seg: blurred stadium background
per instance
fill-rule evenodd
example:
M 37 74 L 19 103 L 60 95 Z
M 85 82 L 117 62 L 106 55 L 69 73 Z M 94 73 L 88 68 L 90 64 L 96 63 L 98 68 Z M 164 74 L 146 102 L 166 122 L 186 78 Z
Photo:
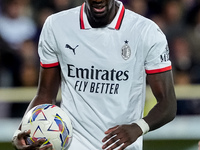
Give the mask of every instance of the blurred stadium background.
M 172 122 L 163 127 L 144 136 L 144 150 L 198 150 L 198 142 L 200 139 L 200 41 L 200 0 L 121 0 L 127 8 L 132 10 L 156 22 L 165 34 L 169 42 L 170 56 L 173 66 L 175 86 L 178 107 L 177 116 Z M 37 53 L 37 48 L 38 40 L 41 29 L 46 17 L 54 13 L 80 5 L 85 0 L 0 0 L 0 150 L 13 150 L 11 140 L 13 133 L 18 126 L 28 104 L 36 93 L 39 68 L 39 59 Z M 147 89 L 147 97 L 144 115 L 150 110 L 155 103 L 155 99 L 152 95 L 148 86 Z M 61 99 L 59 93 L 58 98 L 58 105 Z

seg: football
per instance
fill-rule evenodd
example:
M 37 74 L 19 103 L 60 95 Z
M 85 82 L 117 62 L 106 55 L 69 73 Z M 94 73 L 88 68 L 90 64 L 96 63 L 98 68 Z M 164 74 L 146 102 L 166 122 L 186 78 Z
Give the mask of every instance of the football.
M 46 145 L 51 143 L 53 145 L 53 149 L 58 150 L 67 150 L 69 147 L 72 139 L 72 135 L 73 131 L 71 121 L 67 114 L 59 107 L 55 105 L 49 104 L 43 104 L 34 107 L 25 115 L 22 121 L 22 125 L 21 129 L 22 131 L 31 129 L 31 132 L 30 137 L 27 138 L 27 144 L 31 144 L 38 140 L 42 138 L 46 140 L 42 146 Z

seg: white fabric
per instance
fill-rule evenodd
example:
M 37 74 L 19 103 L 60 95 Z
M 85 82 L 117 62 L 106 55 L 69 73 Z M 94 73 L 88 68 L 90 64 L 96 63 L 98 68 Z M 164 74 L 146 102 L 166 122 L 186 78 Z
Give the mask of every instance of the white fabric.
M 138 120 L 135 122 L 141 129 L 144 135 L 145 134 L 150 130 L 150 128 L 149 126 L 144 119 L 139 119 L 141 120 Z
M 145 100 L 146 76 L 145 70 L 151 70 L 160 69 L 171 66 L 170 60 L 161 61 L 159 56 L 166 53 L 167 42 L 165 36 L 160 31 L 157 25 L 149 20 L 126 9 L 119 31 L 109 26 L 104 28 L 92 28 L 80 29 L 80 6 L 51 16 L 47 20 L 42 31 L 39 46 L 39 54 L 41 59 L 41 63 L 46 67 L 50 64 L 55 64 L 59 62 L 62 73 L 62 83 L 61 87 L 62 93 L 62 100 L 61 107 L 70 115 L 74 129 L 74 134 L 71 146 L 69 150 L 92 150 L 101 149 L 103 144 L 101 141 L 105 136 L 104 132 L 114 126 L 124 124 L 130 124 L 142 118 Z M 142 150 L 142 136 L 137 141 L 125 150 Z M 122 56 L 122 47 L 126 45 L 130 47 L 131 54 L 129 59 L 125 60 Z M 121 6 L 123 4 L 119 2 Z

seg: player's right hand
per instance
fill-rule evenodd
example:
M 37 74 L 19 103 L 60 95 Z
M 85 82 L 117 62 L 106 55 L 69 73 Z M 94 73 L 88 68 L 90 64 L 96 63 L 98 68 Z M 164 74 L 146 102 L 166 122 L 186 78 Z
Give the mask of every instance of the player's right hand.
M 13 137 L 13 140 L 12 140 L 14 147 L 18 150 L 52 150 L 53 148 L 52 149 L 52 144 L 49 144 L 42 147 L 41 146 L 45 141 L 45 139 L 41 139 L 35 142 L 31 145 L 27 145 L 26 140 L 29 135 L 30 135 L 31 131 L 29 129 L 28 131 L 24 131 L 19 133 L 17 136 Z

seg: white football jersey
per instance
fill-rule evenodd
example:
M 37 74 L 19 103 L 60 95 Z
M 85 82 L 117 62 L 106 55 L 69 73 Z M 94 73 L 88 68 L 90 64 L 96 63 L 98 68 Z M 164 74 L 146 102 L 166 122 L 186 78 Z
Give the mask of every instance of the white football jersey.
M 169 51 L 167 42 L 165 36 L 156 24 L 150 20 L 124 8 L 123 4 L 117 0 L 119 7 L 117 15 L 109 25 L 102 28 L 91 28 L 84 11 L 85 3 L 81 6 L 52 15 L 46 21 L 42 30 L 39 45 L 39 54 L 41 61 L 41 66 L 45 68 L 59 66 L 60 64 L 62 79 L 61 89 L 62 93 L 62 100 L 61 107 L 70 115 L 74 129 L 73 139 L 69 150 L 100 150 L 103 145 L 102 140 L 105 136 L 104 132 L 113 126 L 124 124 L 130 124 L 142 118 L 145 100 L 146 78 L 146 74 L 158 73 L 171 70 L 171 63 L 169 59 Z M 129 150 L 142 150 L 142 136 L 135 142 L 125 149 Z

